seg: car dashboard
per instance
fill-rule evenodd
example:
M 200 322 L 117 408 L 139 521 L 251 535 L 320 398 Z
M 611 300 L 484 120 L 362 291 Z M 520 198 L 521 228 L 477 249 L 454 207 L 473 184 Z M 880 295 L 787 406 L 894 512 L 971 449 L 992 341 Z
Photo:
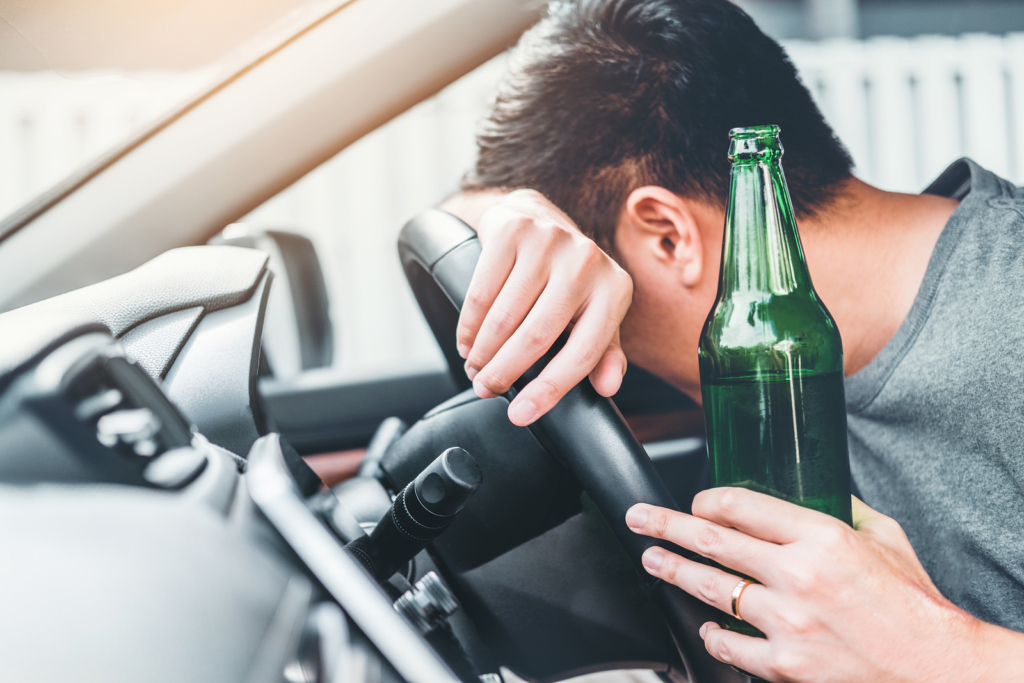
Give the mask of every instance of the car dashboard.
M 555 681 L 598 669 L 647 668 L 670 680 L 683 680 L 685 666 L 660 610 L 658 595 L 634 566 L 581 482 L 534 435 L 507 422 L 505 397 L 481 401 L 468 390 L 442 401 L 408 426 L 398 418 L 384 419 L 370 444 L 358 476 L 329 489 L 310 470 L 268 411 L 258 391 L 262 331 L 272 275 L 261 252 L 231 245 L 176 249 L 125 275 L 0 316 L 0 408 L 0 533 L 8 551 L 0 556 L 0 610 L 5 674 L 19 681 L 98 680 L 379 681 L 499 683 L 505 669 L 531 681 Z M 662 447 L 673 455 L 658 462 L 691 489 L 701 484 L 702 442 Z M 692 491 L 671 494 L 684 501 Z
M 4 670 L 11 680 L 54 680 L 425 681 L 450 682 L 458 680 L 354 558 L 344 551 L 342 541 L 304 495 L 289 469 L 277 434 L 261 436 L 244 459 L 191 430 L 189 422 L 162 390 L 101 325 L 43 319 L 31 330 L 21 327 L 25 342 L 4 357 L 0 410 L 1 476 L 0 517 L 6 549 L 0 567 L 4 583 Z

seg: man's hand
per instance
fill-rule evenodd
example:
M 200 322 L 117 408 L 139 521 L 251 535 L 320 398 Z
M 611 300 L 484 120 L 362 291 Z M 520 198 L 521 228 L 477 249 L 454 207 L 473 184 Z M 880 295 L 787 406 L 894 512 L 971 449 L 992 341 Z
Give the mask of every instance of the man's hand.
M 758 580 L 743 591 L 740 602 L 740 616 L 767 635 L 765 640 L 728 631 L 709 621 L 700 628 L 707 650 L 716 658 L 772 682 L 919 682 L 1024 680 L 1024 636 L 979 621 L 946 600 L 932 584 L 899 525 L 853 498 L 854 529 L 828 516 L 765 495 L 738 488 L 717 488 L 701 492 L 693 501 L 693 516 L 644 504 L 636 505 L 627 512 L 626 522 L 633 531 L 669 541 Z M 716 568 L 694 562 L 654 546 L 643 555 L 644 567 L 653 575 L 671 583 L 724 612 L 731 613 L 731 595 L 740 578 Z
M 458 353 L 466 360 L 465 368 L 477 394 L 485 399 L 506 392 L 516 380 L 542 356 L 569 325 L 572 329 L 568 341 L 537 378 L 521 390 L 509 406 L 508 416 L 515 425 L 526 426 L 551 409 L 571 388 L 588 375 L 598 393 L 611 397 L 618 389 L 627 364 L 619 342 L 619 326 L 632 300 L 632 282 L 629 276 L 563 213 L 542 195 L 532 190 L 517 190 L 506 195 L 481 216 L 477 229 L 483 249 L 462 309 L 457 332 Z

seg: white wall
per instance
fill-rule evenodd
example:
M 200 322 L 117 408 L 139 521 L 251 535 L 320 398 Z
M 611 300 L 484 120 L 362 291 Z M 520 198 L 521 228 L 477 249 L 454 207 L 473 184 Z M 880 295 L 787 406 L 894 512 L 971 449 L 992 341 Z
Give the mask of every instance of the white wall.
M 786 47 L 827 118 L 854 157 L 858 175 L 884 189 L 917 193 L 954 159 L 967 155 L 996 173 L 1024 185 L 1024 33 L 1000 37 L 982 34 L 970 34 L 960 37 L 877 38 L 863 41 L 788 42 Z
M 442 366 L 442 358 L 417 310 L 399 267 L 394 241 L 405 220 L 451 193 L 474 156 L 473 133 L 504 67 L 501 56 L 355 144 L 242 220 L 254 226 L 291 229 L 309 235 L 319 247 L 331 291 L 336 342 L 336 371 L 352 376 L 369 376 Z M 886 189 L 917 192 L 954 159 L 966 154 L 996 172 L 1024 185 L 1024 33 L 1001 37 L 982 35 L 785 43 L 791 55 L 835 130 L 852 152 L 859 176 Z M 121 137 L 131 125 L 177 101 L 201 79 L 198 74 L 166 75 L 111 79 L 103 95 L 93 96 L 78 83 L 55 77 L 0 73 L 0 216 Z

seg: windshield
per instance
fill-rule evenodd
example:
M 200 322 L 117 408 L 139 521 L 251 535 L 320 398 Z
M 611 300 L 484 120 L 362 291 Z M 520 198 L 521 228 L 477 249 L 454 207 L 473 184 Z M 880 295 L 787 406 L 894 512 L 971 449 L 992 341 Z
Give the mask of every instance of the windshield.
M 93 165 L 165 116 L 313 22 L 347 2 L 341 0 L 36 0 L 0 0 L 0 220 L 80 169 Z

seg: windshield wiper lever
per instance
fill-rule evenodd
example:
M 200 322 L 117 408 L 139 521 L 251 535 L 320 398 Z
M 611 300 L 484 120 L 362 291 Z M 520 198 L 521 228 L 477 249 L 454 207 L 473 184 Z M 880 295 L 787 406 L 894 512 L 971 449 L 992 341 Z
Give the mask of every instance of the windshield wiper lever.
M 462 448 L 454 447 L 446 450 L 399 493 L 389 510 L 370 534 L 353 540 L 346 547 L 370 572 L 380 582 L 386 581 L 447 528 L 482 482 L 482 473 L 474 458 Z

